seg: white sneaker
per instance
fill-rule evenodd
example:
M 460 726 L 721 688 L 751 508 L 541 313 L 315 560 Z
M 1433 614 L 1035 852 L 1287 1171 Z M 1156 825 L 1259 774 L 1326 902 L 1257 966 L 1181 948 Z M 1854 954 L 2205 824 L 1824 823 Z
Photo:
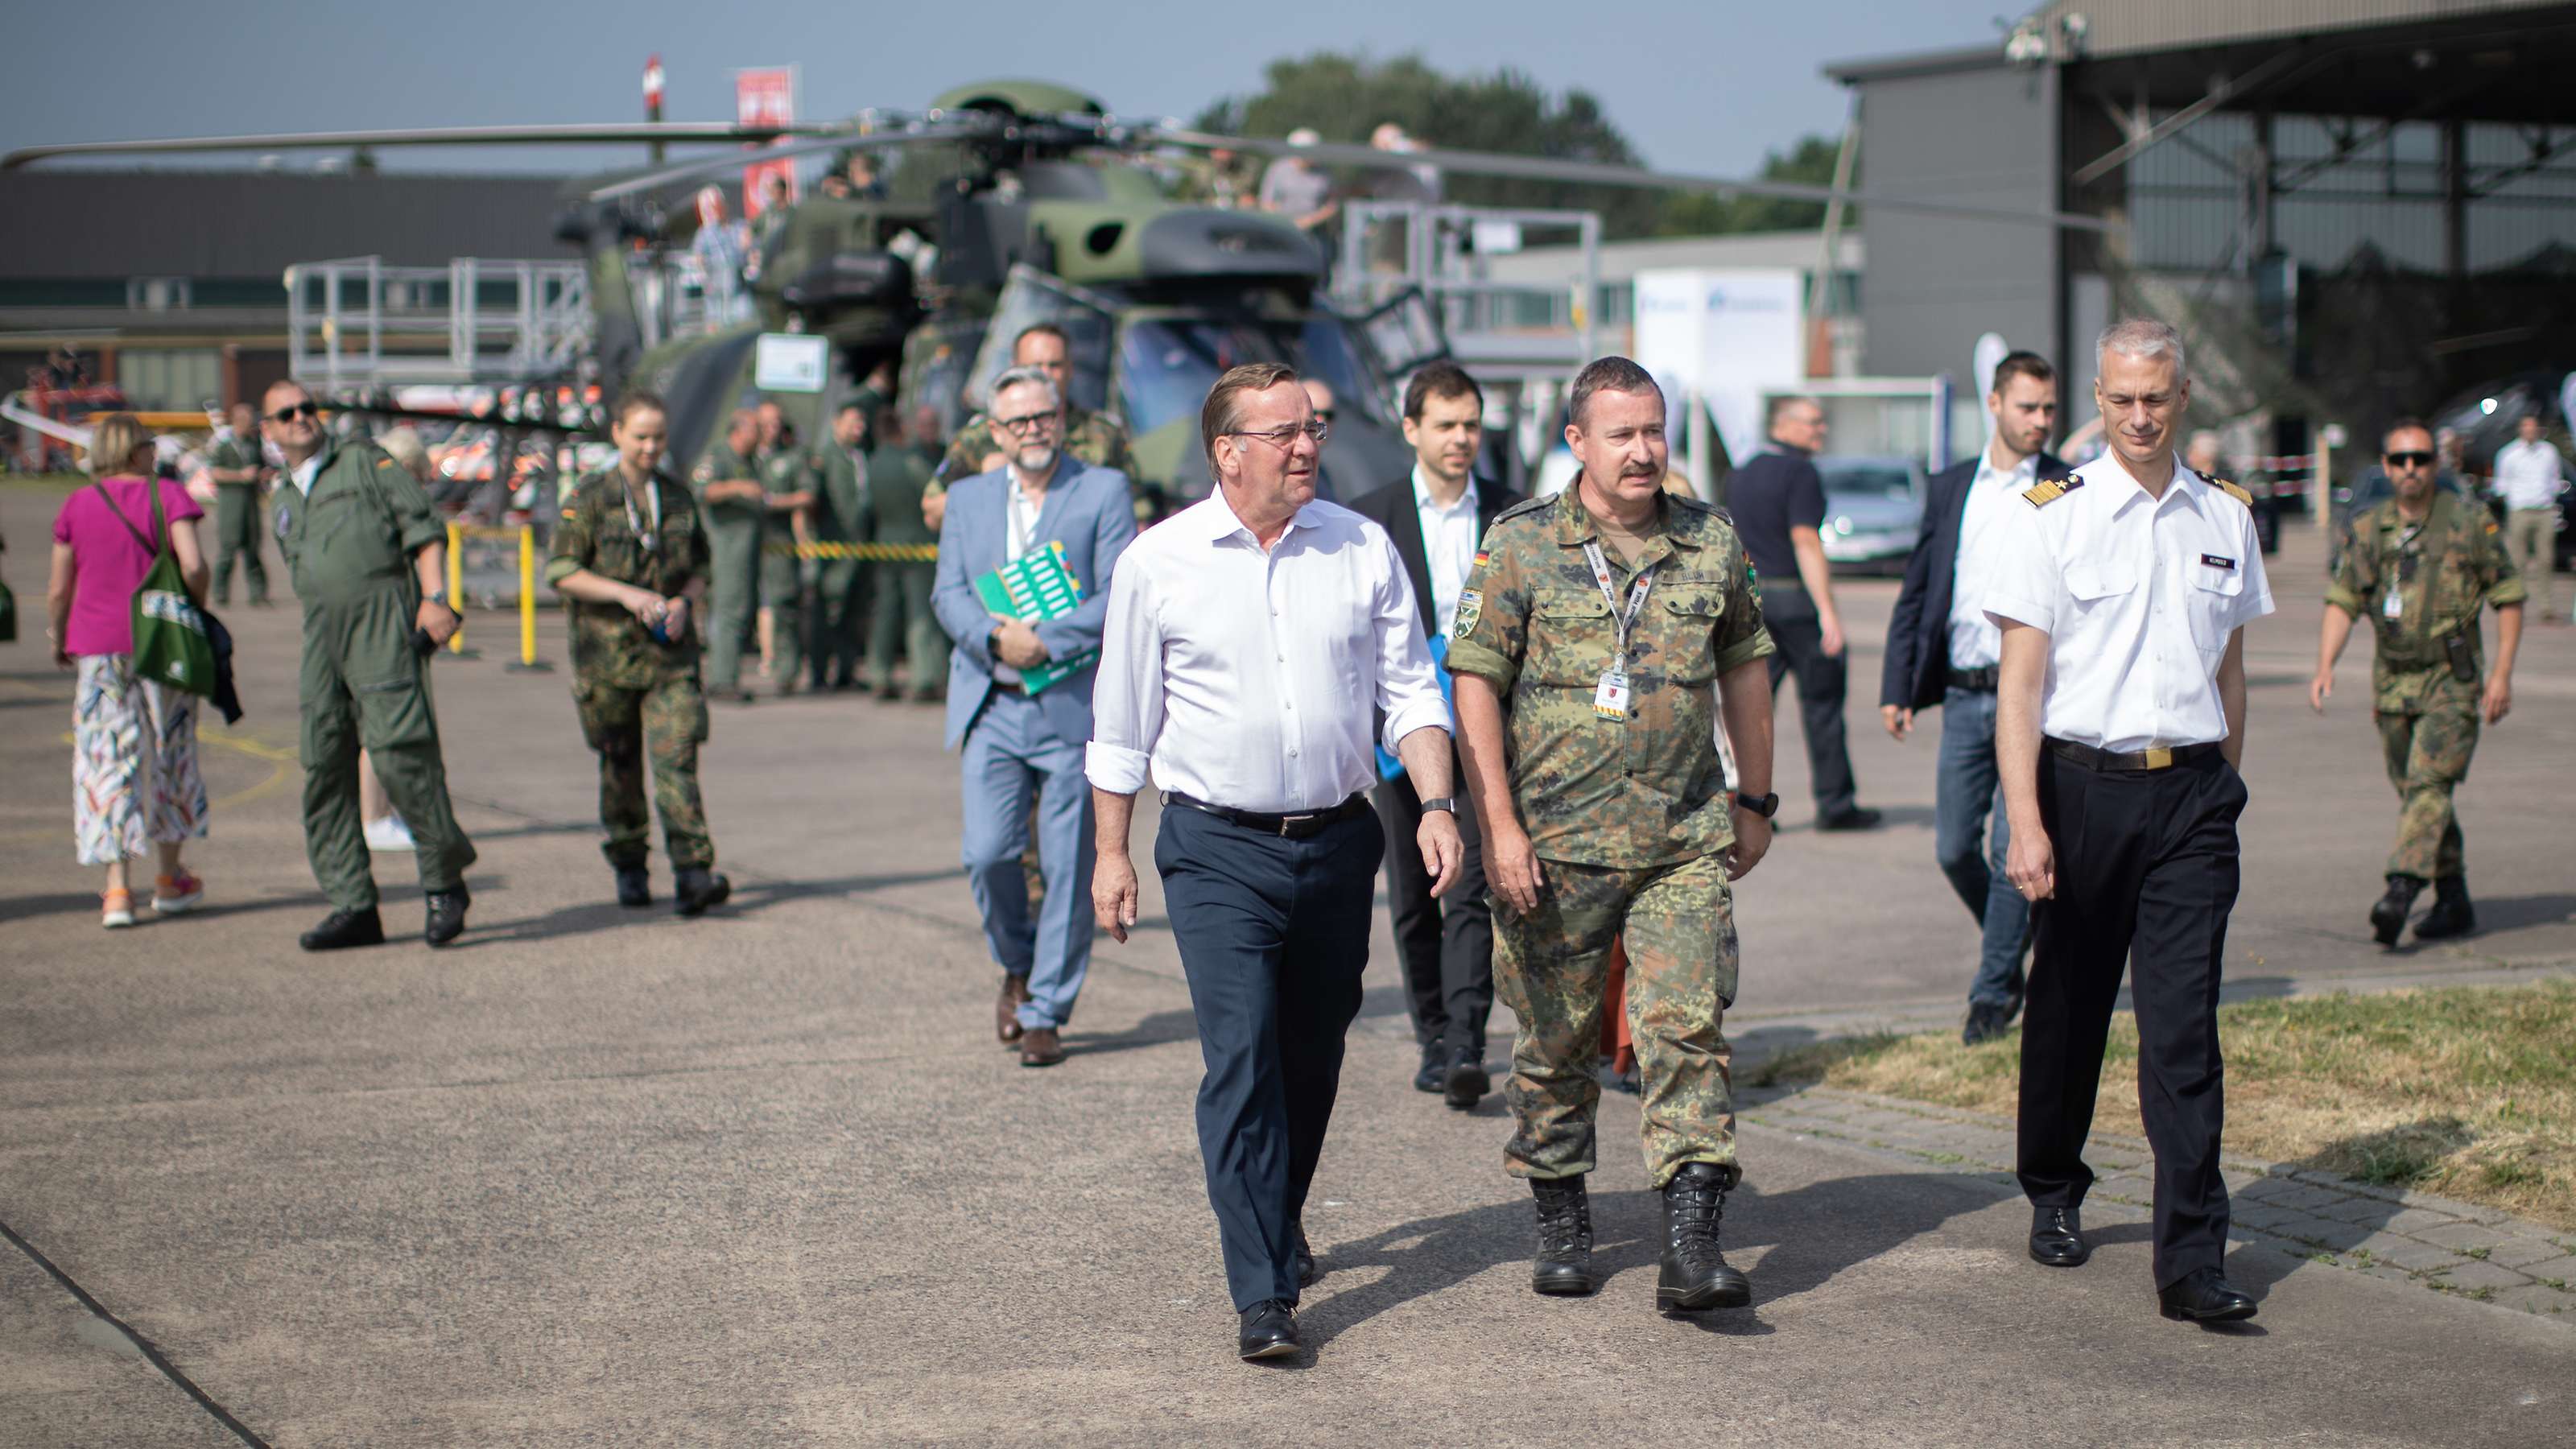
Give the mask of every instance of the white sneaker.
M 379 820 L 367 822 L 364 828 L 366 843 L 371 851 L 397 853 L 415 851 L 415 842 L 407 824 L 398 813 Z
M 129 928 L 135 925 L 136 921 L 130 890 L 110 890 L 102 894 L 102 925 L 109 929 Z

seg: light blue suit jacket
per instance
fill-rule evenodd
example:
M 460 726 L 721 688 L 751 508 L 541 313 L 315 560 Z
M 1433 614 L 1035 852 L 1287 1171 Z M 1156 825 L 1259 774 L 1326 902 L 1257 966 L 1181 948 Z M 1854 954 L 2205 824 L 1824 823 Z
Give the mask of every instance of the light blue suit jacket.
M 993 660 L 986 642 L 996 622 L 981 602 L 972 581 L 1006 562 L 1010 477 L 1006 468 L 958 481 L 948 490 L 932 602 L 938 620 L 953 641 L 946 709 L 946 746 L 959 747 L 994 687 Z M 1031 549 L 1061 541 L 1066 565 L 1083 591 L 1083 602 L 1071 615 L 1035 626 L 1051 657 L 1066 658 L 1101 645 L 1111 572 L 1136 533 L 1128 479 L 1118 470 L 1088 467 L 1068 454 L 1063 456 L 1031 532 Z M 1094 671 L 1089 668 L 1035 696 L 1044 719 L 1061 740 L 1078 744 L 1091 738 Z

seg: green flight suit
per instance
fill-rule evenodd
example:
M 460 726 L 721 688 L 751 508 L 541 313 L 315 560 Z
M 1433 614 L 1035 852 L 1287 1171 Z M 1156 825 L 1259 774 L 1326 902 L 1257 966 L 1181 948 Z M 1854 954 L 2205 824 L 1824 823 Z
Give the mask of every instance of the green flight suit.
M 752 639 L 758 603 L 762 547 L 767 511 L 766 504 L 739 499 L 708 503 L 704 495 L 708 483 L 761 479 L 752 461 L 721 441 L 711 448 L 692 476 L 705 524 L 711 555 L 705 667 L 705 687 L 720 693 L 739 691 L 741 656 Z
M 814 633 L 814 676 L 818 688 L 848 685 L 855 676 L 860 648 L 859 626 L 866 609 L 864 590 L 869 581 L 865 563 L 855 558 L 820 559 L 816 572 L 816 617 Z M 827 439 L 816 447 L 813 467 L 819 481 L 817 502 L 811 516 L 810 534 L 817 543 L 859 544 L 873 540 L 873 521 L 868 492 L 868 465 L 863 454 Z
M 772 502 L 766 522 L 759 576 L 759 605 L 772 613 L 771 677 L 780 692 L 792 692 L 799 684 L 803 665 L 804 573 L 808 561 L 787 553 L 770 551 L 769 545 L 793 545 L 796 541 L 792 520 L 795 511 Z M 772 501 L 813 489 L 812 461 L 804 450 L 792 446 L 763 454 L 758 460 L 760 480 Z
M 868 668 L 870 687 L 881 696 L 892 695 L 895 654 L 900 641 L 908 659 L 911 693 L 916 700 L 936 697 L 945 686 L 949 643 L 930 607 L 936 562 L 880 562 L 875 566 Z M 930 476 L 930 466 L 918 451 L 908 447 L 882 447 L 869 453 L 868 483 L 875 543 L 891 545 L 935 545 L 937 538 L 922 516 L 922 498 Z
M 261 549 L 261 484 L 255 480 L 247 483 L 216 483 L 216 532 L 211 594 L 216 605 L 229 603 L 230 582 L 237 559 L 244 573 L 248 602 L 256 606 L 268 602 L 268 580 Z M 266 463 L 257 441 L 227 438 L 217 444 L 207 458 L 209 467 L 218 470 L 258 469 Z
M 358 751 L 368 750 L 375 774 L 413 833 L 419 877 L 425 893 L 456 889 L 476 854 L 451 810 L 427 658 L 412 646 L 421 598 L 413 563 L 420 550 L 445 539 L 445 529 L 416 478 L 371 442 L 326 440 L 310 490 L 282 487 L 273 506 L 274 524 L 303 613 L 301 754 L 305 770 L 303 813 L 308 854 L 317 879 L 335 909 L 370 909 L 378 901 L 360 816 Z
M 1512 800 L 1545 874 L 1537 910 L 1526 917 L 1496 903 L 1496 991 L 1520 1020 L 1507 1096 L 1517 1122 L 1505 1162 L 1512 1175 L 1551 1180 L 1592 1171 L 1599 1086 L 1594 1072 L 1610 949 L 1624 937 L 1629 958 L 1625 999 L 1642 1079 L 1642 1144 L 1650 1182 L 1660 1190 L 1688 1162 L 1716 1163 L 1736 1177 L 1729 1051 L 1721 1023 L 1737 992 L 1738 948 L 1724 854 L 1735 838 L 1715 742 L 1718 679 L 1773 652 L 1741 542 L 1719 509 L 1665 494 L 1645 550 L 1632 566 L 1601 535 L 1573 486 L 1553 498 L 1521 503 L 1493 519 L 1458 604 L 1446 666 L 1489 682 L 1504 704 Z M 1586 542 L 1599 545 L 1623 616 L 1640 572 L 1653 577 L 1621 658 L 1614 616 L 1587 558 Z M 1623 667 L 1630 692 L 1624 718 L 1606 718 L 1594 706 L 1605 673 Z
M 646 764 L 651 765 L 652 801 L 662 820 L 666 849 L 674 870 L 711 867 L 715 859 L 698 780 L 698 750 L 709 734 L 694 607 L 687 630 L 668 642 L 658 640 L 627 608 L 566 597 L 575 701 L 585 740 L 599 756 L 603 852 L 615 870 L 644 867 L 652 821 L 645 794 Z M 690 493 L 675 481 L 657 474 L 650 494 L 632 498 L 614 465 L 582 479 L 553 532 L 546 578 L 555 585 L 577 570 L 674 598 L 709 569 L 709 538 Z
M 2464 875 L 2464 843 L 2453 805 L 2453 790 L 2465 778 L 2480 734 L 2483 679 L 2479 617 L 2484 607 L 2520 604 L 2528 597 L 2498 527 L 2485 508 L 2437 491 L 2420 527 L 2405 522 L 2393 497 L 2353 517 L 2325 600 L 2374 628 L 2374 716 L 2381 735 L 2386 773 L 2401 800 L 2400 830 L 2385 873 L 2437 880 Z M 2450 659 L 2444 641 L 2456 635 L 2464 642 L 2465 680 Z M 2386 600 L 2399 599 L 2398 617 L 2387 616 Z

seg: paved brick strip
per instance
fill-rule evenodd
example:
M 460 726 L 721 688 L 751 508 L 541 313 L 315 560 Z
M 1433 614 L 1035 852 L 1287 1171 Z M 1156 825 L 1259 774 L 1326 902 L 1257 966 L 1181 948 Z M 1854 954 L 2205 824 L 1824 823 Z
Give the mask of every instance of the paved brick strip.
M 2309 1168 L 2263 1163 L 2230 1155 L 2221 1158 L 2232 1201 L 2232 1237 L 2331 1265 L 2539 1315 L 2576 1328 L 2576 1233 L 2561 1232 L 2497 1211 L 2422 1193 L 2387 1189 Z M 2014 1124 L 1994 1116 L 1842 1089 L 1793 1086 L 1744 1090 L 1738 1097 L 1740 1119 L 1758 1127 L 1830 1140 L 1889 1158 L 1951 1169 L 2013 1186 Z M 2088 1142 L 2086 1157 L 2099 1175 L 2085 1203 L 2087 1227 L 2148 1220 L 2152 1203 L 2151 1152 L 2143 1139 L 2096 1132 Z

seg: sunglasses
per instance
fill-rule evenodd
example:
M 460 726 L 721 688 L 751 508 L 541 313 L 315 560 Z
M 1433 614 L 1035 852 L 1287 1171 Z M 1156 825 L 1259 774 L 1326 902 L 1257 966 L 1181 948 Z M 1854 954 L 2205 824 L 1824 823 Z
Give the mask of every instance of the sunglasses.
M 2428 451 L 2403 451 L 2384 454 L 2385 462 L 2392 467 L 2429 467 L 2434 463 L 2436 455 Z
M 281 423 L 289 422 L 300 416 L 307 418 L 318 418 L 319 414 L 318 406 L 310 399 L 272 412 L 268 416 L 270 420 Z

